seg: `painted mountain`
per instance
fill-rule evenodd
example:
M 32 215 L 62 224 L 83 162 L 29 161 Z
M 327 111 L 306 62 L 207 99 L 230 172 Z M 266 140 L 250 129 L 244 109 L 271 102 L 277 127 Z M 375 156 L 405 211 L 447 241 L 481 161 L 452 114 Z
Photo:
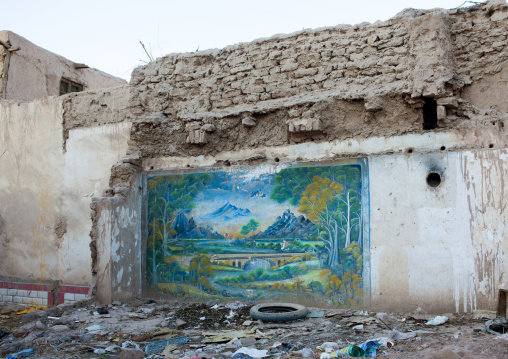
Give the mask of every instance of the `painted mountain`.
M 288 208 L 282 216 L 278 216 L 275 222 L 263 232 L 257 235 L 258 238 L 303 238 L 311 234 L 312 234 L 314 225 L 311 221 L 307 219 L 302 215 L 296 217 Z
M 203 216 L 198 217 L 201 220 L 216 220 L 227 221 L 235 219 L 240 217 L 244 217 L 251 216 L 252 212 L 248 209 L 239 208 L 235 206 L 228 202 L 221 207 L 213 212 Z
M 220 234 L 215 231 L 211 227 L 207 226 L 207 228 L 199 227 L 196 224 L 192 216 L 189 220 L 181 210 L 177 215 L 173 224 L 173 228 L 176 232 L 175 238 L 188 239 L 223 239 L 224 237 Z

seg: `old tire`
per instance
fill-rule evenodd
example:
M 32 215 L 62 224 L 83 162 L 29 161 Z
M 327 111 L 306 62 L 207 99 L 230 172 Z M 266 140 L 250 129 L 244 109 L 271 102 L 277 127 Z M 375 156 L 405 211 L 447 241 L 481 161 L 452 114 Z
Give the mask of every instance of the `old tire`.
M 306 317 L 309 312 L 307 308 L 303 306 L 298 304 L 286 303 L 264 303 L 253 306 L 250 310 L 250 314 L 252 318 L 256 320 L 260 320 L 264 322 L 283 322 L 296 320 L 301 319 Z

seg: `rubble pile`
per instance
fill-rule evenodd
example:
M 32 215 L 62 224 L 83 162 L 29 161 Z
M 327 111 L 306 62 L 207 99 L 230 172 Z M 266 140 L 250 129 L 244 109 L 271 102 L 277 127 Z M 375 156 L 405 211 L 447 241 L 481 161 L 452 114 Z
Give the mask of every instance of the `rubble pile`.
M 150 299 L 123 303 L 117 302 L 105 307 L 91 300 L 62 305 L 45 310 L 31 312 L 11 304 L 0 306 L 0 355 L 9 358 L 168 358 L 172 359 L 221 358 L 245 359 L 270 357 L 279 358 L 331 358 L 354 357 L 405 358 L 504 358 L 508 356 L 508 334 L 501 333 L 508 327 L 506 319 L 496 317 L 495 312 L 477 311 L 472 314 L 448 314 L 437 316 L 425 313 L 419 307 L 414 313 L 378 313 L 362 310 L 308 308 L 310 313 L 304 319 L 279 323 L 257 321 L 251 318 L 249 310 L 252 306 L 242 302 L 220 303 L 192 303 L 175 301 L 157 301 Z

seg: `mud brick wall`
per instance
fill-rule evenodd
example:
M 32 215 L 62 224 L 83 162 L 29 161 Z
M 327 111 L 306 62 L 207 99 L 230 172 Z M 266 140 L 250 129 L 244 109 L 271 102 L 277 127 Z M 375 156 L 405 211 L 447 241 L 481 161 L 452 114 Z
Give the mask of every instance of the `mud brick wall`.
M 438 130 L 484 127 L 486 112 L 477 111 L 485 104 L 482 98 L 462 98 L 462 91 L 484 75 L 500 73 L 507 54 L 504 44 L 508 33 L 507 27 L 508 7 L 504 4 L 489 4 L 454 10 L 406 10 L 388 21 L 371 24 L 347 25 L 299 32 L 203 52 L 168 55 L 133 71 L 129 104 L 136 120 L 132 127 L 129 153 L 147 157 L 215 154 L 224 151 L 304 142 L 342 140 L 353 138 L 383 137 L 422 132 L 422 109 L 425 98 L 438 99 Z M 291 131 L 290 123 L 320 120 L 319 130 Z

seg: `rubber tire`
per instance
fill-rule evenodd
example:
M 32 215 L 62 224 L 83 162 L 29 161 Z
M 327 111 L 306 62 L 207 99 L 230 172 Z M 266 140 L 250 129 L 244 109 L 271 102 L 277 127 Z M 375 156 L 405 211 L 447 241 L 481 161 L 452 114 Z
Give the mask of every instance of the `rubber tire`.
M 252 318 L 256 320 L 260 320 L 264 322 L 282 322 L 298 320 L 306 317 L 309 311 L 306 307 L 298 304 L 286 303 L 264 303 L 253 306 L 250 310 L 250 314 Z M 265 312 L 272 308 L 286 310 L 276 313 Z

